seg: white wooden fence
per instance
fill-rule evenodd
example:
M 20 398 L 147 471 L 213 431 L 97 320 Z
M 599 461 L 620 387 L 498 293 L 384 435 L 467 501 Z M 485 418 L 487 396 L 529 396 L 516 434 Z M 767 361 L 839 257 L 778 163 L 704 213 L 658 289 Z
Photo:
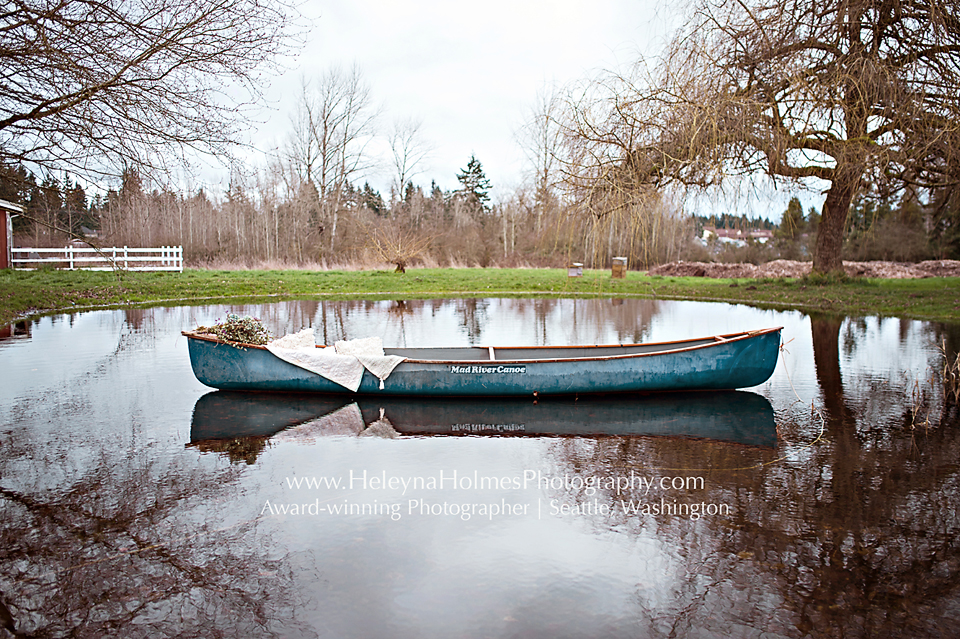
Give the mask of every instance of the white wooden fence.
M 13 269 L 32 270 L 50 265 L 56 268 L 96 270 L 103 271 L 118 268 L 131 271 L 170 271 L 183 272 L 183 246 L 168 246 L 156 248 L 140 248 L 118 247 L 104 248 L 97 250 L 88 246 L 76 247 L 68 245 L 62 248 L 11 248 Z

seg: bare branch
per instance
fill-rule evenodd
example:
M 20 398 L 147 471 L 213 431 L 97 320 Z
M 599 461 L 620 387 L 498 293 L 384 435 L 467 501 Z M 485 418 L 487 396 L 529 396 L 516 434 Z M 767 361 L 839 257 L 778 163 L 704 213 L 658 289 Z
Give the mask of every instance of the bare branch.
M 21 162 L 46 170 L 70 167 L 84 173 L 118 174 L 126 165 L 147 168 L 163 167 L 170 158 L 182 159 L 187 150 L 221 154 L 239 140 L 238 112 L 260 98 L 260 70 L 286 49 L 287 38 L 292 32 L 292 8 L 274 0 L 143 0 L 137 3 L 120 0 L 17 0 L 0 13 L 0 161 Z

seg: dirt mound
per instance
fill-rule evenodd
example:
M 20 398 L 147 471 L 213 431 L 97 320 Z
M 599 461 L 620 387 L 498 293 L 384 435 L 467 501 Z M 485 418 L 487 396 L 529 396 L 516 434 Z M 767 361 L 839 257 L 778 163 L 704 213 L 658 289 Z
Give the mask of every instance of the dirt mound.
M 915 265 L 926 272 L 928 277 L 960 277 L 960 260 L 928 260 Z
M 715 278 L 798 278 L 810 274 L 812 263 L 787 260 L 776 260 L 758 266 L 751 264 L 732 264 L 693 262 L 677 262 L 660 265 L 648 271 L 649 275 L 708 277 Z M 873 278 L 904 279 L 935 277 L 960 277 L 960 260 L 929 260 L 917 264 L 875 261 L 867 262 L 843 262 L 847 275 Z
M 776 260 L 759 266 L 747 263 L 725 264 L 721 263 L 687 262 L 677 262 L 660 265 L 648 271 L 649 275 L 706 277 L 717 278 L 737 278 L 800 277 L 810 272 L 810 263 L 797 262 L 785 260 Z

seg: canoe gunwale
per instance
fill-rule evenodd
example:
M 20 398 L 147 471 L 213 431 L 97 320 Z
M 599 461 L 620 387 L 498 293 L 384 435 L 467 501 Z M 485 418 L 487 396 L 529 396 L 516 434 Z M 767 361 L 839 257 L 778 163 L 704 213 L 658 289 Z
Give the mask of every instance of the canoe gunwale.
M 782 326 L 763 329 L 672 341 L 632 344 L 543 346 L 469 347 L 478 349 L 499 348 L 506 350 L 538 350 L 623 348 L 638 347 L 665 347 L 647 352 L 613 355 L 602 355 L 586 357 L 514 359 L 478 360 L 425 359 L 405 358 L 405 363 L 454 365 L 463 364 L 473 365 L 489 361 L 499 364 L 521 364 L 599 361 L 629 359 L 687 352 L 730 344 L 762 335 L 782 331 Z M 198 333 L 191 331 L 181 331 L 181 334 L 189 338 L 246 349 L 268 350 L 265 346 L 249 344 L 228 342 L 211 335 Z M 672 345 L 694 342 L 701 342 L 708 339 L 715 341 L 678 348 L 666 348 Z M 316 345 L 318 349 L 325 345 Z

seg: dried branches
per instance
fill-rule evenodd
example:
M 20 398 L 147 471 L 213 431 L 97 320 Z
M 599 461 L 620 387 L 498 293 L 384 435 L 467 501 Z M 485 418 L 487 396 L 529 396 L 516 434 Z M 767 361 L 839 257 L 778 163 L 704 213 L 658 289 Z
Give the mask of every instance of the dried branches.
M 285 47 L 285 39 L 291 29 L 291 8 L 279 2 L 263 0 L 140 0 L 21 0 L 6 4 L 0 16 L 0 160 L 47 169 L 71 168 L 84 173 L 118 173 L 118 167 L 162 167 L 171 156 L 181 158 L 187 149 L 222 154 L 238 140 L 237 110 L 259 98 L 258 71 Z
M 949 404 L 960 405 L 960 353 L 955 354 L 954 361 L 951 362 L 946 343 L 946 339 L 938 346 L 943 363 L 943 367 L 941 373 L 942 377 L 945 401 Z
M 730 177 L 757 172 L 794 180 L 818 178 L 829 183 L 815 257 L 815 269 L 824 272 L 840 268 L 840 242 L 851 201 L 865 180 L 886 190 L 907 187 L 931 188 L 960 181 L 960 29 L 960 6 L 950 1 L 812 0 L 702 0 L 654 69 L 638 65 L 631 76 L 615 75 L 598 81 L 571 104 L 567 121 L 571 178 L 595 185 L 614 178 L 626 188 L 657 188 L 670 182 L 699 187 L 715 185 Z
M 369 246 L 381 260 L 396 265 L 395 273 L 405 273 L 410 262 L 421 256 L 430 248 L 433 238 L 416 232 L 402 229 L 398 224 L 383 224 L 367 230 Z

